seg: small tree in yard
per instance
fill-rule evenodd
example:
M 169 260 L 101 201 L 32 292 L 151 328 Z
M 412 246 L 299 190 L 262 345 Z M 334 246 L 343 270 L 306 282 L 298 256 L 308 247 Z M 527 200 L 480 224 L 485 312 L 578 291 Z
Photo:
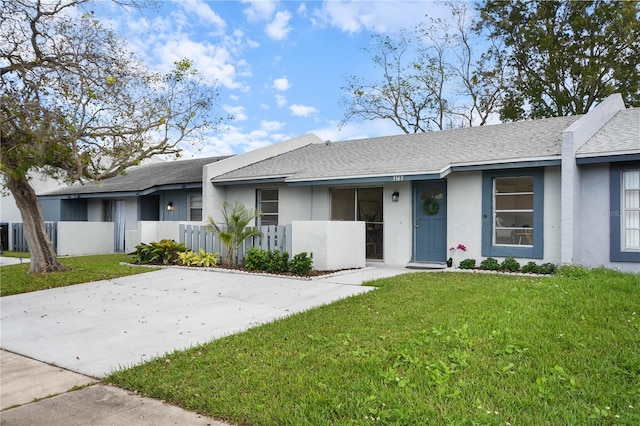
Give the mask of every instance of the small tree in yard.
M 154 155 L 176 155 L 181 151 L 178 143 L 192 141 L 205 130 L 217 127 L 224 119 L 209 116 L 209 112 L 219 94 L 217 85 L 205 82 L 192 68 L 190 60 L 177 61 L 174 70 L 165 75 L 149 71 L 148 67 L 125 49 L 126 43 L 94 17 L 90 10 L 82 10 L 87 0 L 30 1 L 0 0 L 0 169 L 3 187 L 8 188 L 15 200 L 23 220 L 26 240 L 31 254 L 30 273 L 56 272 L 65 269 L 59 261 L 46 233 L 41 208 L 29 178 L 36 171 L 69 183 L 80 181 L 97 181 L 123 173 L 127 169 Z M 138 0 L 118 0 L 118 4 L 136 4 Z
M 222 213 L 223 219 L 222 223 L 216 223 L 212 217 L 207 218 L 210 222 L 206 229 L 210 232 L 215 232 L 225 246 L 227 251 L 225 263 L 229 265 L 236 265 L 238 258 L 238 248 L 243 241 L 252 236 L 261 236 L 262 232 L 257 228 L 248 226 L 255 219 L 263 214 L 258 210 L 247 209 L 243 204 L 236 201 L 232 204 L 225 200 L 222 205 Z

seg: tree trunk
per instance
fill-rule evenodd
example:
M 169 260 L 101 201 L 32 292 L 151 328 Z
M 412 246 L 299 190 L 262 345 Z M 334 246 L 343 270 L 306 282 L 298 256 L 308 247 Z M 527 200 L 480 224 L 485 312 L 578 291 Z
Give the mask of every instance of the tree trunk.
M 38 273 L 55 272 L 61 271 L 66 269 L 58 259 L 53 246 L 46 232 L 41 207 L 34 190 L 25 176 L 17 176 L 9 175 L 7 181 L 7 186 L 11 192 L 15 200 L 23 221 L 25 237 L 28 245 L 31 256 L 29 273 L 34 274 Z

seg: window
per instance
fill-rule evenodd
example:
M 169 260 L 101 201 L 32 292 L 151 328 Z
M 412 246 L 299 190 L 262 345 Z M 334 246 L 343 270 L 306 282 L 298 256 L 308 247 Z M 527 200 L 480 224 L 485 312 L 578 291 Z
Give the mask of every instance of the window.
M 202 221 L 202 195 L 189 195 L 188 201 L 189 205 L 188 214 L 188 220 L 193 221 Z
M 623 163 L 616 165 L 612 165 L 610 172 L 610 216 L 611 234 L 610 255 L 611 261 L 623 261 L 640 262 L 640 163 Z
M 258 209 L 264 214 L 258 219 L 259 223 L 259 226 L 278 225 L 278 189 L 257 189 L 257 201 Z
M 532 227 L 533 223 L 533 200 L 534 196 L 532 176 L 519 176 L 517 177 L 494 177 L 493 182 L 493 190 L 494 198 L 493 202 L 495 223 L 493 235 L 493 245 L 518 245 L 532 246 L 534 230 Z
M 543 228 L 544 174 L 543 170 L 534 169 L 516 170 L 488 171 L 483 174 L 483 219 L 482 252 L 483 256 L 510 256 L 528 258 L 543 258 Z
M 622 232 L 623 250 L 640 250 L 640 171 L 624 171 L 623 173 L 622 213 L 621 217 L 622 223 Z

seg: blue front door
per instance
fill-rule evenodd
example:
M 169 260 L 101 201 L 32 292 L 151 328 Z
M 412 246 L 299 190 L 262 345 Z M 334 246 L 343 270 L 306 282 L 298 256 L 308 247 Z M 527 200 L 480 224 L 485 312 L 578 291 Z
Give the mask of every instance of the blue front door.
M 414 182 L 414 261 L 421 262 L 446 262 L 447 250 L 447 224 L 446 181 L 442 180 Z

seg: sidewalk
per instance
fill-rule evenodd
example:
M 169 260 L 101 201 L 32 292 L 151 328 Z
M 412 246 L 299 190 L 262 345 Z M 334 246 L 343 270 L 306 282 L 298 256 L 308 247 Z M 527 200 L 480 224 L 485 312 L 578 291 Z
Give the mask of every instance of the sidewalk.
M 312 280 L 305 280 L 177 269 L 170 268 L 133 276 L 0 298 L 2 313 L 0 384 L 1 425 L 207 425 L 224 426 L 224 423 L 151 399 L 100 383 L 98 378 L 121 365 L 125 366 L 146 361 L 147 357 L 217 338 L 340 299 L 372 290 L 361 285 L 365 281 L 392 276 L 411 271 L 379 267 L 341 273 Z

